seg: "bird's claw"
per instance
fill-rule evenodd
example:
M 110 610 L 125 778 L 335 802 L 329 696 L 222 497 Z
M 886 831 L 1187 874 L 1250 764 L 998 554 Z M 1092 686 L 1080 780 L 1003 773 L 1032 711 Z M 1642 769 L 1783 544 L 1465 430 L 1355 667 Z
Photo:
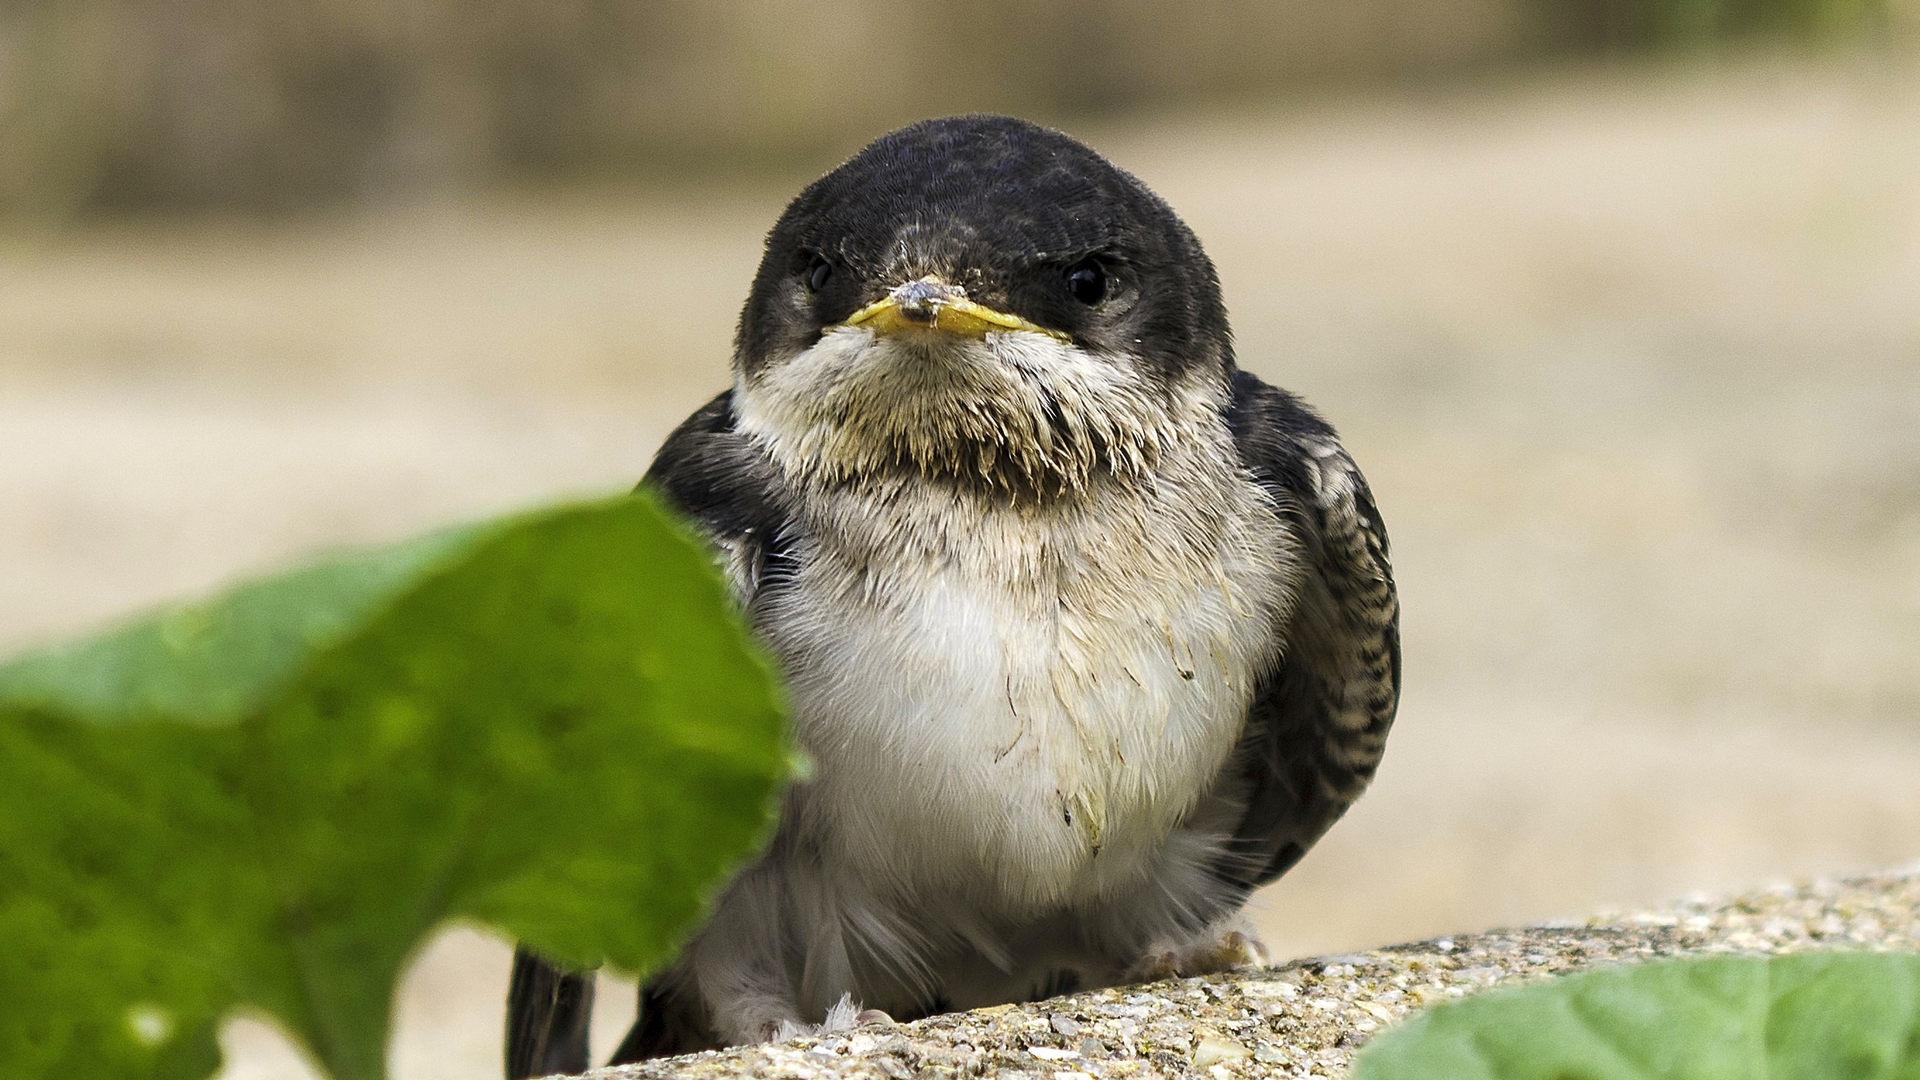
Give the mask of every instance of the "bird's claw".
M 821 1024 L 805 1024 L 790 1020 L 782 1020 L 767 1026 L 766 1041 L 783 1042 L 794 1038 L 828 1035 L 870 1025 L 892 1026 L 897 1022 L 887 1013 L 878 1009 L 861 1009 L 851 998 L 851 994 L 846 994 L 828 1010 Z
M 1131 972 L 1136 981 L 1152 981 L 1211 974 L 1266 965 L 1267 958 L 1264 948 L 1254 934 L 1241 929 L 1233 929 L 1178 949 L 1170 948 L 1151 952 L 1138 963 Z

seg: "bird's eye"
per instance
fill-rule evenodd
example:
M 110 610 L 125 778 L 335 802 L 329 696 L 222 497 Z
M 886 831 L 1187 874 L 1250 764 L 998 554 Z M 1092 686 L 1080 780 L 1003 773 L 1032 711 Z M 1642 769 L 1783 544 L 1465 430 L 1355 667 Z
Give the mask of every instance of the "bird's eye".
M 1088 306 L 1098 305 L 1106 296 L 1108 289 L 1108 279 L 1103 267 L 1095 260 L 1087 259 L 1068 269 L 1065 280 L 1067 289 L 1074 299 Z
M 821 256 L 815 255 L 808 268 L 806 276 L 807 287 L 812 292 L 817 293 L 824 289 L 831 279 L 833 274 L 833 266 L 827 259 Z

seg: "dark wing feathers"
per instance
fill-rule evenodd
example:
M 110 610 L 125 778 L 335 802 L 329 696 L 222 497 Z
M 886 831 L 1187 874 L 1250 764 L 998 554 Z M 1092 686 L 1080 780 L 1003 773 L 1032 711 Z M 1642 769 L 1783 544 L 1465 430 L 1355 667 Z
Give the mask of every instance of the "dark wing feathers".
M 782 487 L 767 456 L 735 429 L 730 390 L 717 396 L 668 436 L 639 487 L 657 492 L 666 503 L 698 524 L 706 538 L 720 548 L 732 571 L 747 574 L 745 594 L 752 600 L 768 575 L 779 576 L 789 541 L 788 514 Z
M 583 1072 L 589 1067 L 588 1032 L 595 986 L 593 973 L 566 973 L 523 947 L 516 949 L 509 984 L 505 1067 L 508 1080 Z
M 1249 891 L 1288 870 L 1364 790 L 1377 768 L 1397 706 L 1400 681 L 1397 598 L 1390 569 L 1386 531 L 1365 481 L 1330 427 L 1287 392 L 1268 386 L 1249 373 L 1235 372 L 1228 421 L 1244 464 L 1276 498 L 1300 545 L 1301 572 L 1278 666 L 1257 690 L 1238 757 L 1250 796 L 1233 848 L 1219 866 L 1220 876 Z

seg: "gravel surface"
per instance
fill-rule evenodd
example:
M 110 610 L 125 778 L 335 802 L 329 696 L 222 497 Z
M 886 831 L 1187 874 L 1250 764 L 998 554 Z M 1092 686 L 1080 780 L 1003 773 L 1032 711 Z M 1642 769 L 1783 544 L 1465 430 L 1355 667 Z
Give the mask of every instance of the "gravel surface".
M 1582 924 L 1533 927 L 1443 938 L 1353 955 L 1301 960 L 1279 967 L 1081 993 L 1021 1006 L 1005 1006 L 770 1045 L 739 1048 L 592 1072 L 596 1080 L 680 1077 L 877 1078 L 988 1076 L 1080 1080 L 1099 1077 L 1299 1077 L 1339 1075 L 1367 1037 L 1419 1008 L 1497 986 L 1526 982 L 1598 965 L 1700 953 L 1774 953 L 1823 948 L 1920 949 L 1920 876 L 1919 872 L 1776 888 L 1722 901 L 1695 900 L 1656 912 L 1594 918 Z

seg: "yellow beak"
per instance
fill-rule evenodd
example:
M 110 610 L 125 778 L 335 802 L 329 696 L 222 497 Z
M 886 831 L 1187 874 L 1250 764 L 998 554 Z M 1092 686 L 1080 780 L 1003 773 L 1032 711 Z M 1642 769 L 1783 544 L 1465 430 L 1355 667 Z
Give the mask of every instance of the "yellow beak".
M 960 336 L 981 339 L 991 332 L 1024 331 L 1042 334 L 1063 341 L 1069 340 L 1066 335 L 1039 326 L 1017 316 L 995 310 L 966 299 L 964 288 L 947 284 L 936 276 L 929 276 L 895 288 L 888 296 L 855 312 L 839 325 L 849 327 L 864 327 L 879 335 L 936 330 Z

